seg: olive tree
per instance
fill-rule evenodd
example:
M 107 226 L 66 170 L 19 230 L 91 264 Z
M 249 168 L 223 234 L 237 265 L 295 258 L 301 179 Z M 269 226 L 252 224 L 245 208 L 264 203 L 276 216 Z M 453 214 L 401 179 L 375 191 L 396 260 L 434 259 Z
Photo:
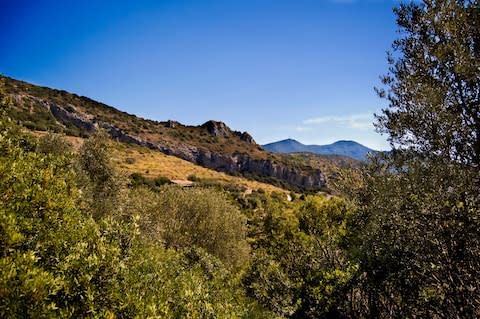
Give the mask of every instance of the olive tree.
M 389 56 L 390 72 L 382 78 L 385 87 L 378 89 L 380 96 L 386 98 L 389 105 L 378 119 L 377 127 L 383 132 L 387 133 L 394 146 L 413 149 L 428 157 L 439 156 L 447 157 L 474 167 L 480 165 L 480 5 L 478 0 L 427 0 L 400 5 L 395 11 L 401 37 L 393 43 L 393 53 Z
M 399 5 L 395 10 L 401 37 L 393 43 L 393 52 L 389 57 L 390 71 L 383 79 L 384 88 L 377 89 L 380 96 L 387 99 L 389 105 L 377 118 L 377 130 L 388 134 L 394 151 L 380 158 L 373 160 L 363 173 L 362 180 L 352 193 L 357 205 L 357 212 L 351 227 L 350 257 L 360 265 L 359 292 L 358 316 L 377 317 L 473 318 L 480 315 L 480 288 L 476 279 L 480 274 L 480 196 L 478 167 L 480 159 L 480 10 L 478 1 L 449 0 L 425 1 Z
M 125 187 L 125 179 L 115 169 L 112 161 L 111 154 L 112 147 L 105 131 L 97 131 L 84 142 L 79 151 L 77 163 L 78 170 L 77 175 L 80 187 L 84 194 L 85 203 L 87 204 L 86 210 L 97 220 L 108 215 L 116 214 L 121 208 L 121 201 L 122 191 Z

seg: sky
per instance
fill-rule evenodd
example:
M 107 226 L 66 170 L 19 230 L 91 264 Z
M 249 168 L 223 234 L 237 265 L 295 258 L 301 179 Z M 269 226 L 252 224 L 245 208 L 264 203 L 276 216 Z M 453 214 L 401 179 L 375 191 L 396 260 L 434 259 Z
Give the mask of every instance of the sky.
M 18 79 L 87 96 L 137 116 L 162 121 L 170 119 L 191 125 L 199 125 L 211 119 L 223 121 L 234 130 L 249 132 L 260 145 L 291 137 L 305 144 L 327 144 L 339 140 L 354 140 L 377 150 L 389 149 L 386 137 L 376 133 L 373 127 L 373 115 L 388 105 L 376 96 L 373 87 L 381 85 L 380 76 L 387 72 L 386 53 L 398 35 L 392 8 L 399 3 L 394 0 L 111 0 L 80 0 L 76 1 L 52 0 L 0 0 L 0 73 Z

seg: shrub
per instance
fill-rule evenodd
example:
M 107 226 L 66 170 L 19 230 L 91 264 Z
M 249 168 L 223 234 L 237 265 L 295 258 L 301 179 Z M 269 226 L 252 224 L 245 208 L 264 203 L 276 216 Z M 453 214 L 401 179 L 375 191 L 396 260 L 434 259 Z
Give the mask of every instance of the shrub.
M 199 180 L 199 179 L 196 175 L 192 174 L 188 176 L 187 179 L 188 180 L 194 182 Z
M 246 220 L 237 208 L 229 203 L 225 195 L 212 190 L 194 188 L 184 189 L 174 186 L 169 186 L 161 189 L 160 193 L 153 193 L 145 189 L 137 189 L 130 194 L 129 211 L 140 212 L 140 228 L 143 235 L 151 240 L 164 243 L 168 247 L 182 249 L 194 246 L 201 247 L 211 254 L 217 257 L 228 266 L 239 266 L 245 262 L 248 254 L 248 245 L 246 241 Z
M 48 133 L 38 139 L 37 152 L 45 154 L 52 154 L 61 156 L 62 155 L 70 155 L 73 151 L 72 145 L 69 143 L 59 135 L 57 134 Z
M 125 159 L 125 163 L 131 165 L 135 163 L 136 162 L 135 158 L 134 158 L 129 157 Z
M 166 184 L 170 184 L 171 183 L 170 179 L 164 176 L 158 176 L 153 180 L 154 184 L 154 185 L 158 187 Z
M 101 131 L 97 131 L 94 135 L 85 141 L 80 149 L 78 159 L 78 174 L 79 180 L 84 196 L 88 211 L 97 219 L 116 211 L 119 204 L 120 196 L 120 192 L 123 187 L 125 182 L 122 177 L 116 173 L 113 162 L 110 157 L 111 149 L 108 138 L 105 132 Z

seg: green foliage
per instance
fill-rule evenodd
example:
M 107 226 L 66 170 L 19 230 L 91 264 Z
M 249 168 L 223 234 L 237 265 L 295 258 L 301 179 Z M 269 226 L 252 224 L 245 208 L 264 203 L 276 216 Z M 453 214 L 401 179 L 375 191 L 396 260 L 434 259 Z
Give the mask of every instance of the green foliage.
M 388 133 L 395 150 L 387 156 L 373 160 L 355 179 L 354 187 L 345 188 L 358 207 L 350 225 L 349 256 L 359 264 L 362 275 L 357 282 L 357 316 L 370 317 L 475 318 L 480 316 L 480 288 L 476 279 L 480 274 L 480 238 L 479 234 L 480 198 L 478 167 L 480 163 L 479 105 L 480 18 L 478 1 L 455 1 L 444 0 L 416 2 L 401 5 L 395 10 L 402 37 L 394 43 L 395 56 L 390 56 L 391 71 L 382 81 L 388 88 L 379 90 L 379 95 L 388 99 L 389 106 L 378 119 L 377 125 L 380 131 Z
M 87 210 L 91 213 L 94 218 L 99 219 L 115 212 L 119 209 L 121 192 L 124 187 L 125 181 L 114 169 L 113 163 L 111 159 L 111 147 L 106 132 L 98 131 L 93 136 L 86 140 L 80 149 L 78 160 L 78 181 L 83 192 Z
M 459 317 L 477 317 L 480 309 L 480 299 L 478 282 L 470 278 L 477 278 L 480 274 L 479 198 L 475 175 L 464 167 L 442 161 L 419 161 L 415 159 L 401 160 L 399 156 L 394 160 L 372 163 L 364 174 L 364 184 L 357 192 L 358 209 L 351 223 L 351 258 L 359 262 L 361 271 L 365 274 L 359 284 L 365 316 L 383 316 L 389 313 L 394 313 L 401 317 L 409 317 L 415 315 L 423 317 L 442 317 L 446 314 L 455 314 Z
M 250 296 L 254 298 L 260 303 L 278 315 L 285 317 L 291 316 L 298 309 L 300 301 L 297 298 L 298 283 L 297 283 L 289 277 L 284 268 L 279 262 L 275 260 L 275 257 L 268 254 L 264 250 L 259 250 L 254 253 L 251 263 L 251 266 L 247 274 L 244 278 L 244 283 Z
M 64 155 L 65 156 L 71 155 L 73 151 L 72 145 L 67 142 L 62 136 L 50 132 L 45 135 L 39 138 L 37 148 L 37 152 L 45 154 L 51 154 L 60 156 Z
M 305 201 L 296 203 L 291 214 L 286 213 L 288 205 L 274 197 L 256 202 L 253 207 L 256 213 L 250 221 L 251 227 L 252 245 L 254 252 L 250 267 L 243 281 L 248 293 L 266 307 L 279 315 L 297 318 L 323 318 L 338 317 L 352 313 L 351 301 L 355 298 L 351 292 L 358 272 L 358 265 L 348 260 L 345 242 L 348 237 L 348 225 L 352 215 L 352 207 L 344 200 L 338 198 L 328 199 L 317 196 L 308 196 Z
M 116 214 L 92 217 L 88 207 L 78 209 L 89 195 L 76 189 L 79 171 L 73 168 L 73 154 L 51 144 L 53 136 L 39 142 L 22 134 L 2 113 L 0 123 L 0 248 L 0 318 L 93 318 L 104 317 L 115 318 L 150 317 L 175 318 L 271 318 L 270 314 L 244 296 L 236 276 L 223 266 L 222 262 L 201 249 L 185 249 L 184 253 L 166 249 L 159 244 L 145 241 L 139 235 L 138 216 L 133 215 L 122 219 Z M 108 182 L 112 179 L 99 179 L 96 174 L 83 181 L 94 185 L 82 185 L 83 189 L 98 187 L 97 183 Z M 101 177 L 108 165 L 93 163 L 93 158 L 86 157 L 83 163 L 89 163 Z M 127 206 L 120 196 L 118 209 L 123 209 Z
M 348 226 L 353 216 L 353 206 L 343 199 L 337 198 L 327 199 L 320 197 L 308 197 L 299 210 L 299 227 L 302 232 L 308 235 L 306 239 L 308 249 L 305 253 L 311 258 L 305 260 L 308 271 L 305 280 L 305 285 L 303 295 L 304 301 L 302 307 L 307 316 L 312 318 L 321 317 L 337 317 L 352 313 L 352 303 L 354 296 L 351 290 L 354 286 L 359 267 L 356 263 L 348 259 L 346 246 L 345 244 L 351 234 Z
M 163 187 L 159 193 L 153 193 L 143 189 L 133 190 L 130 194 L 130 204 L 128 211 L 138 212 L 141 217 L 140 223 L 142 234 L 152 240 L 180 250 L 194 246 L 203 248 L 212 255 L 216 256 L 226 264 L 230 266 L 238 266 L 244 263 L 248 254 L 248 246 L 245 239 L 246 233 L 246 221 L 237 208 L 229 203 L 224 195 L 212 190 L 195 188 L 183 189 L 176 186 Z
M 35 148 L 25 144 L 25 138 L 11 132 L 9 127 L 1 133 L 1 146 L 6 151 L 2 152 L 0 164 L 0 187 L 1 251 L 0 262 L 3 270 L 0 276 L 0 289 L 1 295 L 0 313 L 3 318 L 48 317 L 76 317 L 105 315 L 109 311 L 117 311 L 119 297 L 115 290 L 119 280 L 117 275 L 127 254 L 128 246 L 123 239 L 130 237 L 130 231 L 107 221 L 97 224 L 91 219 L 82 215 L 77 209 L 80 194 L 75 187 L 75 175 L 71 165 L 72 159 L 67 155 L 35 153 Z
M 154 316 L 164 318 L 272 318 L 271 314 L 260 308 L 257 304 L 246 298 L 238 285 L 235 278 L 223 265 L 219 260 L 199 248 L 188 249 L 184 255 L 171 250 L 164 250 L 155 245 L 143 244 L 132 258 L 132 262 L 128 269 L 130 273 L 147 274 L 149 276 L 127 276 L 125 287 L 121 292 L 127 296 L 126 301 L 128 305 L 136 305 L 141 311 L 132 307 L 131 313 L 137 313 L 141 317 Z
M 152 190 L 157 191 L 159 191 L 160 187 L 167 184 L 170 184 L 171 182 L 169 178 L 163 176 L 159 176 L 155 178 L 151 179 L 144 176 L 140 173 L 136 172 L 130 175 L 130 186 L 135 187 L 146 186 Z
M 393 44 L 394 54 L 389 57 L 390 73 L 383 78 L 383 82 L 388 88 L 379 90 L 380 96 L 387 98 L 389 106 L 379 118 L 378 126 L 381 131 L 389 134 L 390 140 L 398 146 L 412 149 L 429 157 L 443 156 L 478 167 L 480 163 L 480 135 L 479 126 L 480 98 L 478 94 L 480 87 L 480 17 L 478 1 L 427 0 L 400 5 L 395 11 L 402 36 Z

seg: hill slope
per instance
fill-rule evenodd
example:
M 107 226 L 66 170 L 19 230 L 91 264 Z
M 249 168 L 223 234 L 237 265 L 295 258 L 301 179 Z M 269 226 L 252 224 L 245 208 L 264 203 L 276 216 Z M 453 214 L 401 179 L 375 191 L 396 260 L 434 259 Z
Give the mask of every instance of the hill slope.
M 38 86 L 1 76 L 0 80 L 4 83 L 8 94 L 12 97 L 14 104 L 10 112 L 10 116 L 28 128 L 35 130 L 61 132 L 74 136 L 87 136 L 96 129 L 102 128 L 108 131 L 112 138 L 125 143 L 141 145 L 168 155 L 172 155 L 202 166 L 230 174 L 238 174 L 263 181 L 294 189 L 313 191 L 326 188 L 326 178 L 319 168 L 293 162 L 286 157 L 264 151 L 248 133 L 234 131 L 221 122 L 209 121 L 199 126 L 187 126 L 175 121 L 159 122 L 140 118 L 94 100 L 64 91 Z
M 246 189 L 257 190 L 261 189 L 270 192 L 284 193 L 285 190 L 272 185 L 247 179 L 240 176 L 233 176 L 196 165 L 192 163 L 173 156 L 166 155 L 160 152 L 141 146 L 121 143 L 112 141 L 112 158 L 115 165 L 118 170 L 127 175 L 134 173 L 139 173 L 148 178 L 153 179 L 159 177 L 165 177 L 171 180 L 178 180 L 183 181 L 187 180 L 193 176 L 200 181 L 204 181 L 221 185 L 232 185 L 242 187 Z M 65 140 L 72 145 L 75 150 L 78 150 L 84 142 L 84 138 L 72 136 L 64 136 Z M 40 136 L 44 136 L 46 132 L 35 131 L 33 135 Z
M 373 153 L 377 152 L 354 141 L 340 141 L 327 145 L 305 145 L 293 139 L 287 139 L 261 146 L 268 151 L 278 153 L 287 153 L 306 152 L 325 155 L 336 155 L 347 156 L 357 160 L 366 160 L 368 153 Z

